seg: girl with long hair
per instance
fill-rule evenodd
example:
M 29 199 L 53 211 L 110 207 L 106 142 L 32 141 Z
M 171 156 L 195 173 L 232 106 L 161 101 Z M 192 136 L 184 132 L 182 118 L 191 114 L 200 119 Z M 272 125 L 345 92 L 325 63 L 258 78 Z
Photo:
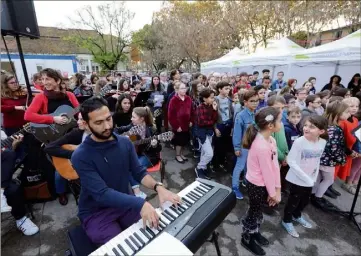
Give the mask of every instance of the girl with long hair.
M 195 80 L 191 82 L 191 89 L 190 96 L 192 100 L 192 114 L 193 112 L 192 119 L 192 123 L 195 123 L 196 115 L 196 111 L 200 104 L 201 104 L 201 100 L 199 96 L 200 92 L 204 89 L 202 82 L 198 80 Z M 193 149 L 194 157 L 197 158 L 200 156 L 200 153 L 198 140 L 195 134 L 195 126 L 192 126 L 191 130 L 192 132 Z
M 352 96 L 354 96 L 359 92 L 361 91 L 361 84 L 360 73 L 356 73 L 351 79 L 349 83 L 348 82 L 348 87 L 347 87 L 350 91 L 351 89 Z
M 328 140 L 324 151 L 321 158 L 320 164 L 320 168 L 318 177 L 312 191 L 311 203 L 318 207 L 323 208 L 327 208 L 327 201 L 323 197 L 329 187 L 334 183 L 334 179 L 335 167 L 346 163 L 345 143 L 345 139 L 341 128 L 338 123 L 343 120 L 347 120 L 350 116 L 349 112 L 349 108 L 347 104 L 339 101 L 335 101 L 327 105 L 326 111 L 323 116 L 328 120 L 328 125 L 327 131 L 329 139 Z
M 1 111 L 3 114 L 3 121 L 2 125 L 7 136 L 11 136 L 15 132 L 19 131 L 26 122 L 24 119 L 24 114 L 26 109 L 27 97 L 27 91 L 18 84 L 14 75 L 8 73 L 1 76 Z
M 129 125 L 131 122 L 132 113 L 134 106 L 133 100 L 129 94 L 122 94 L 118 97 L 117 102 L 115 107 L 115 111 L 113 115 L 113 121 L 116 127 L 119 127 Z
M 248 127 L 245 133 L 242 144 L 243 148 L 248 149 L 247 171 L 246 175 L 249 198 L 249 207 L 244 217 L 241 222 L 243 230 L 241 243 L 244 247 L 252 252 L 256 255 L 266 255 L 265 251 L 260 247 L 269 245 L 269 241 L 260 233 L 260 228 L 263 218 L 261 207 L 267 201 L 269 206 L 274 206 L 281 201 L 280 167 L 278 162 L 276 141 L 272 136 L 273 132 L 278 132 L 281 128 L 281 122 L 282 114 L 278 109 L 271 107 L 265 107 L 258 112 L 255 116 L 255 122 Z
M 158 76 L 153 76 L 151 82 L 150 86 L 150 90 L 152 91 L 149 98 L 152 112 L 155 117 L 155 120 L 157 129 L 157 133 L 161 133 L 162 124 L 163 120 L 163 105 L 166 95 L 165 91 L 163 89 L 162 85 L 160 81 L 160 77 Z
M 318 115 L 312 115 L 307 117 L 303 127 L 303 136 L 302 136 L 295 140 L 287 157 L 287 162 L 290 167 L 285 179 L 290 183 L 290 194 L 284 210 L 282 225 L 289 234 L 294 237 L 300 237 L 293 225 L 293 221 L 301 225 L 306 228 L 312 228 L 312 224 L 302 216 L 302 212 L 309 203 L 312 190 L 318 177 L 321 157 L 325 148 L 328 137 L 327 130 L 328 126 L 328 122 L 326 118 Z

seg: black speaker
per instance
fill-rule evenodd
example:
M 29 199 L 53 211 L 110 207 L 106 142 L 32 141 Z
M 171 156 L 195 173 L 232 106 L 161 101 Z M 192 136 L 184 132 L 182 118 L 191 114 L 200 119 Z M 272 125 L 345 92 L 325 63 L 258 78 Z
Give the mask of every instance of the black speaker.
M 28 37 L 33 38 L 39 38 L 40 36 L 36 15 L 33 0 L 1 0 L 1 31 L 2 35 L 19 35 Z

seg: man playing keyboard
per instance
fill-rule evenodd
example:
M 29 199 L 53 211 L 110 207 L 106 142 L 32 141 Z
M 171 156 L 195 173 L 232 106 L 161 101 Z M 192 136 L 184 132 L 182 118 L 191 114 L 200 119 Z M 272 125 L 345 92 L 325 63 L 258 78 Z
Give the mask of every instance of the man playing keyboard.
M 88 136 L 72 155 L 71 161 L 80 178 L 82 188 L 79 201 L 79 217 L 82 223 L 82 226 L 91 241 L 96 244 L 104 244 L 130 226 L 142 218 L 144 225 L 147 224 L 151 227 L 158 227 L 159 217 L 156 211 L 151 204 L 139 197 L 132 195 L 129 185 L 129 178 L 131 174 L 135 180 L 141 183 L 146 187 L 155 190 L 159 196 L 159 200 L 161 204 L 167 201 L 177 205 L 181 201 L 179 196 L 164 188 L 162 184 L 154 180 L 139 163 L 135 149 L 131 141 L 126 137 L 120 136 L 113 133 L 113 120 L 106 101 L 102 98 L 98 97 L 92 97 L 82 103 L 80 111 L 87 127 L 91 131 L 92 135 Z

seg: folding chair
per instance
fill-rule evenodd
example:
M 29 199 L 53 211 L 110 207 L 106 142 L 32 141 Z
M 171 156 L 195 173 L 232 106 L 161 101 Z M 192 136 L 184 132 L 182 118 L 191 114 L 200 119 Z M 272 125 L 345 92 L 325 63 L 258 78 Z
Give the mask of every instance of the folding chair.
M 160 172 L 161 180 L 162 183 L 165 177 L 165 160 L 162 159 L 160 154 L 160 158 L 161 158 L 157 164 L 151 167 L 147 168 L 147 172 L 149 173 L 153 173 Z

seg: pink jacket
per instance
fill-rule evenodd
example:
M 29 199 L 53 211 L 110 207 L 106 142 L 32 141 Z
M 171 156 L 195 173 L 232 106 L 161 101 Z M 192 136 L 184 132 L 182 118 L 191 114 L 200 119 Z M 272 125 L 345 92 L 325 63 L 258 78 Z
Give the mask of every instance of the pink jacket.
M 253 184 L 257 186 L 265 186 L 267 190 L 270 197 L 274 197 L 276 194 L 276 188 L 281 188 L 280 175 L 280 169 L 278 161 L 277 151 L 277 147 L 275 139 L 271 136 L 270 139 L 271 143 L 265 140 L 265 139 L 262 135 L 258 133 L 255 139 L 252 144 L 250 149 L 248 153 L 247 164 L 247 168 L 246 179 Z

